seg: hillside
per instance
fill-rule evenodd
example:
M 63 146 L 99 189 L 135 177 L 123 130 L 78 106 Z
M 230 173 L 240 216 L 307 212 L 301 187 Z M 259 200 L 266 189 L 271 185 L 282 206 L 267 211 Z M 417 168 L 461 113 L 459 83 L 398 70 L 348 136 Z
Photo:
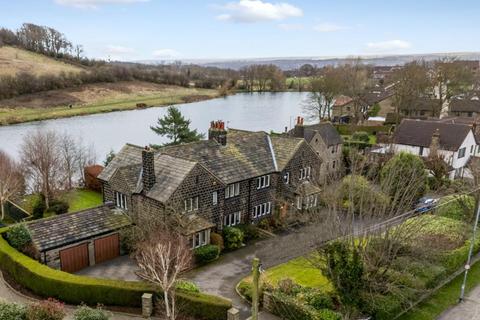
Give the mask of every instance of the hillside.
M 190 102 L 214 98 L 218 96 L 218 90 L 207 89 L 187 88 L 178 86 L 164 85 L 138 81 L 122 81 L 124 82 L 108 83 L 88 84 L 72 88 L 42 92 L 31 94 L 23 95 L 10 99 L 0 100 L 0 125 L 4 125 L 32 121 L 115 111 L 135 109 L 137 103 L 143 103 L 149 106 L 159 106 Z
M 36 53 L 21 49 L 8 46 L 0 47 L 0 75 L 14 75 L 20 72 L 29 72 L 36 75 L 51 74 L 57 75 L 61 72 L 78 72 L 84 70 L 86 70 L 81 67 L 59 61 L 41 54 Z

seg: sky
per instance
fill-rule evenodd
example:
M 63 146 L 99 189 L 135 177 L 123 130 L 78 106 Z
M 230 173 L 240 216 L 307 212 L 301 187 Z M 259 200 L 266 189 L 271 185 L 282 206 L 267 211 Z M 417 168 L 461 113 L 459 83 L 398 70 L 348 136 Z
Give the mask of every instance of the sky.
M 62 32 L 75 44 L 82 44 L 88 57 L 133 61 L 137 60 L 226 59 L 280 57 L 342 57 L 347 56 L 480 51 L 480 21 L 477 16 L 480 11 L 480 1 L 475 0 L 313 0 L 135 0 L 0 0 L 0 26 L 16 30 L 24 21 L 52 27 Z

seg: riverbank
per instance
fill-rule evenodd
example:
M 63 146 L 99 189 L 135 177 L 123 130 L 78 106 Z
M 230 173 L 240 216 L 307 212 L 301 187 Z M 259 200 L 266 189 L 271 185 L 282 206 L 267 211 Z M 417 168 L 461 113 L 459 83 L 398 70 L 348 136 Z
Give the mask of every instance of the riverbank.
M 138 109 L 137 104 L 142 104 L 142 108 L 157 106 L 163 106 L 195 102 L 216 98 L 220 96 L 218 90 L 147 84 L 135 82 L 136 83 L 125 83 L 90 85 L 70 89 L 56 90 L 23 96 L 12 99 L 0 101 L 0 126 L 43 120 L 63 118 L 109 112 Z

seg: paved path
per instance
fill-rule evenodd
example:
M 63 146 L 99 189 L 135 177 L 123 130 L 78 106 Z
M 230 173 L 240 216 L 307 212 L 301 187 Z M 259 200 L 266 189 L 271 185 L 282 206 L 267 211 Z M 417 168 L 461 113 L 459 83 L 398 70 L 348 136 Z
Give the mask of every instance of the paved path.
M 472 290 L 466 297 L 466 298 L 463 302 L 456 305 L 447 310 L 440 315 L 436 320 L 476 320 L 480 319 L 480 285 Z
M 141 279 L 135 274 L 139 269 L 136 263 L 127 255 L 117 258 L 82 270 L 77 273 L 79 275 L 88 276 L 98 278 L 131 281 L 137 281 Z

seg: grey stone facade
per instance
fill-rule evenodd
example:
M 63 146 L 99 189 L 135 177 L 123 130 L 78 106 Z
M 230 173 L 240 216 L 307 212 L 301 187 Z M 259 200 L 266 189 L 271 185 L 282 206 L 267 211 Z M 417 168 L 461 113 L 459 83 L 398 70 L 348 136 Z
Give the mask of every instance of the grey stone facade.
M 103 183 L 104 200 L 116 202 L 116 191 L 127 196 L 127 211 L 135 221 L 141 215 L 147 219 L 152 215 L 163 215 L 168 207 L 186 215 L 194 215 L 214 224 L 217 230 L 224 228 L 224 217 L 240 212 L 240 223 L 255 223 L 273 214 L 285 201 L 293 203 L 295 191 L 300 183 L 317 182 L 320 178 L 321 159 L 315 150 L 302 138 L 270 136 L 263 132 L 250 132 L 231 129 L 227 131 L 222 125 L 217 125 L 210 135 L 211 139 L 189 144 L 164 148 L 155 152 L 154 160 L 155 184 L 150 190 L 146 190 L 142 184 L 145 165 L 145 158 L 137 155 L 142 153 L 142 148 L 129 145 L 124 147 L 99 178 Z M 301 169 L 311 167 L 308 179 L 300 179 Z M 268 186 L 259 188 L 257 180 L 260 176 L 265 186 L 269 180 Z M 231 197 L 226 197 L 226 191 L 232 185 L 234 190 Z M 283 178 L 288 172 L 289 177 L 288 184 Z

